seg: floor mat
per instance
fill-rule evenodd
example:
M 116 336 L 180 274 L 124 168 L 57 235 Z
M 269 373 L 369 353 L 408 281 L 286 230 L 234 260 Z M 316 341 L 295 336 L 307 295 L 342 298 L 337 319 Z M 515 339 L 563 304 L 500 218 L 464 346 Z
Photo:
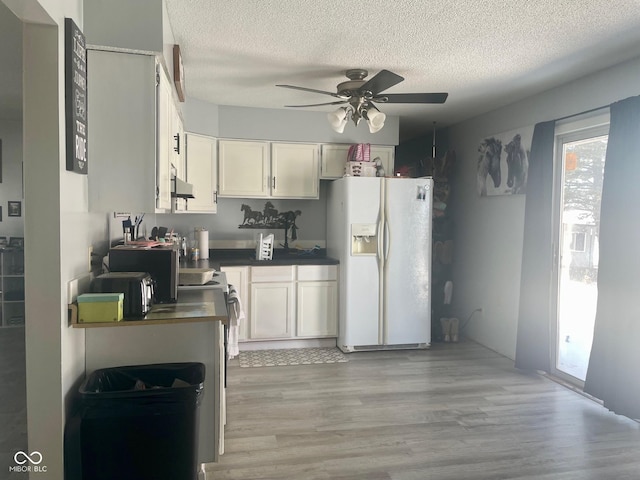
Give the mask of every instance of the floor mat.
M 320 364 L 341 363 L 348 362 L 347 358 L 338 348 L 299 348 L 295 349 L 281 349 L 267 350 L 245 351 L 240 352 L 239 357 L 239 363 L 240 367 L 257 367 L 278 366 L 301 365 Z

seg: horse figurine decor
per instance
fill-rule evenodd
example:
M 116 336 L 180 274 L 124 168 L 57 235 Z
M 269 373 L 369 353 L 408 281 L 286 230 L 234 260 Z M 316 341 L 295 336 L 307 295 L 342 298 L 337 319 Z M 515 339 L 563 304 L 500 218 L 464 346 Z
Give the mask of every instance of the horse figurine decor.
M 241 225 L 253 225 L 257 224 L 261 222 L 263 218 L 263 214 L 259 211 L 253 211 L 250 206 L 245 204 L 241 204 L 241 209 L 244 213 L 244 217 L 243 221 Z
M 243 222 L 237 227 L 243 229 L 285 229 L 284 247 L 288 249 L 288 232 L 290 231 L 291 239 L 296 241 L 298 228 L 296 224 L 296 218 L 302 214 L 301 210 L 279 212 L 271 202 L 267 201 L 262 211 L 254 210 L 247 204 L 241 204 L 241 210 L 244 215 Z

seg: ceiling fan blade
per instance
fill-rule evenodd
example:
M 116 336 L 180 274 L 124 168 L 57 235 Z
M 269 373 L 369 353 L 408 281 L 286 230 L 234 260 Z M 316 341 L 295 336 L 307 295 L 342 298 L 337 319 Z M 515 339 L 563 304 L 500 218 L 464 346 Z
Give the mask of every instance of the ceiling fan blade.
M 373 101 L 384 103 L 420 103 L 441 104 L 445 102 L 448 96 L 448 93 L 407 93 L 405 94 L 390 94 L 381 96 L 373 99 Z
M 279 87 L 288 88 L 298 90 L 329 95 L 338 98 L 348 98 L 346 97 L 338 94 L 334 92 L 331 92 L 319 90 L 296 86 L 288 85 L 282 85 L 280 84 L 275 86 Z
M 394 73 L 387 70 L 382 70 L 370 79 L 358 89 L 361 93 L 367 91 L 372 93 L 374 97 L 381 92 L 403 81 L 404 78 Z
M 285 105 L 285 107 L 312 107 L 319 106 L 332 105 L 336 105 L 348 103 L 348 100 L 342 100 L 340 101 L 331 102 L 325 103 L 314 104 L 302 105 Z

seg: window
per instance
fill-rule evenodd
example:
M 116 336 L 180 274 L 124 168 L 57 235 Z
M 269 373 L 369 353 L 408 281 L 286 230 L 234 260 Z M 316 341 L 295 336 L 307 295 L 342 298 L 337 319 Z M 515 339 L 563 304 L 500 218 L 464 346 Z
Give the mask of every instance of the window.
M 586 248 L 586 236 L 585 232 L 573 232 L 572 234 L 570 246 L 571 251 L 581 252 L 585 252 Z

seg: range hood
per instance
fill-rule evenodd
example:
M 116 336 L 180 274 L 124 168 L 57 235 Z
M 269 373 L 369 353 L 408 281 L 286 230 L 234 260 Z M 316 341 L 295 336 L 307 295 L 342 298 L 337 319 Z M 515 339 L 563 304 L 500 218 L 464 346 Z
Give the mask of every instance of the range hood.
M 172 178 L 172 191 L 171 196 L 178 198 L 195 198 L 193 194 L 193 185 L 183 181 L 174 175 Z

